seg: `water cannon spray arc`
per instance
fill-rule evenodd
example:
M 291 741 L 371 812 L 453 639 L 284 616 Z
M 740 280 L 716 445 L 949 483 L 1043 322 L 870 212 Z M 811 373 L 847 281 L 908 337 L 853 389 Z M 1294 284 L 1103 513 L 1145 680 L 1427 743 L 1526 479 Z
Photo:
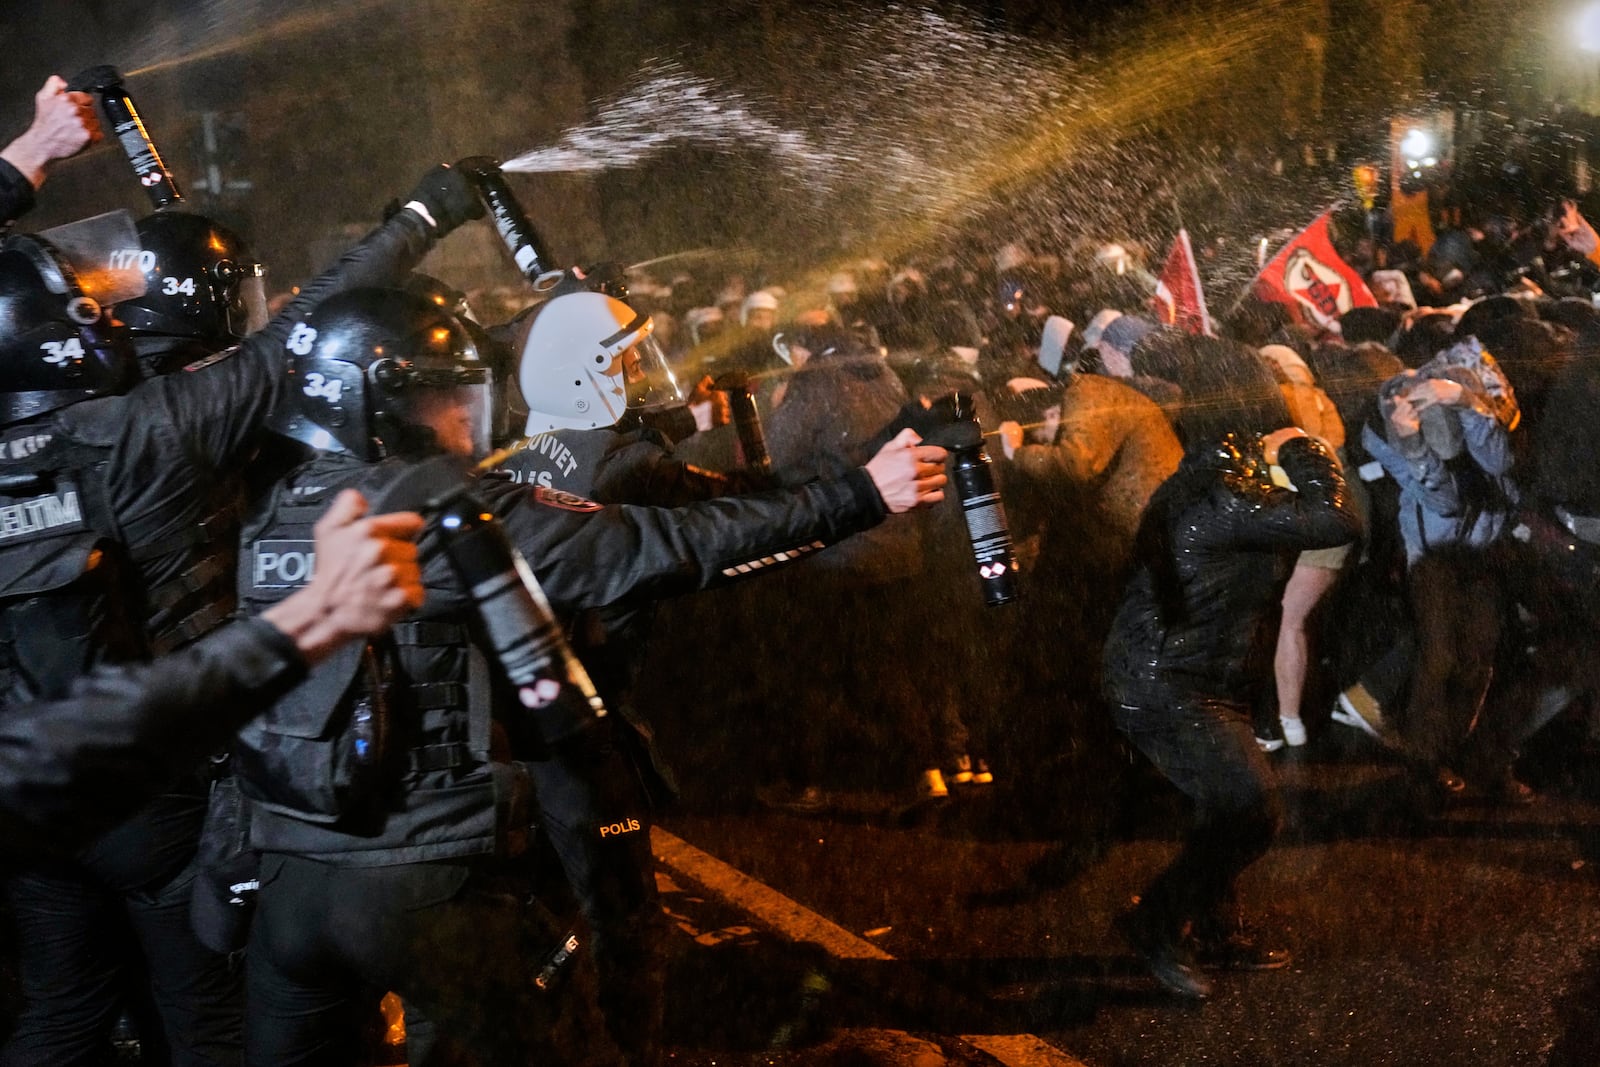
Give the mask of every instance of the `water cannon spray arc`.
M 456 166 L 471 178 L 477 187 L 496 229 L 517 267 L 538 290 L 547 289 L 560 279 L 562 271 L 551 267 L 553 260 L 542 238 L 529 220 L 505 178 L 500 161 L 488 156 L 475 156 L 460 160 Z
M 98 96 L 113 131 L 140 181 L 158 211 L 182 204 L 184 199 L 175 180 L 163 161 L 143 122 L 118 70 L 107 64 L 82 71 L 69 82 L 68 90 L 92 93 Z

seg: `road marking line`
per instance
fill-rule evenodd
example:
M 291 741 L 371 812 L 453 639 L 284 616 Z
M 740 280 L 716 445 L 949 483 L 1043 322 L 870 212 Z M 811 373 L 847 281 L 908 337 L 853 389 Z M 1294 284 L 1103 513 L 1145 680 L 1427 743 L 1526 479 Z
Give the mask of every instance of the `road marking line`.
M 820 945 L 836 958 L 893 961 L 895 957 L 755 879 L 657 826 L 652 828 L 652 847 L 657 860 L 675 874 L 689 879 L 762 921 L 791 941 L 809 941 Z M 1083 1063 L 1032 1034 L 1000 1035 L 959 1035 L 961 1040 L 977 1048 L 1008 1067 L 1086 1067 Z

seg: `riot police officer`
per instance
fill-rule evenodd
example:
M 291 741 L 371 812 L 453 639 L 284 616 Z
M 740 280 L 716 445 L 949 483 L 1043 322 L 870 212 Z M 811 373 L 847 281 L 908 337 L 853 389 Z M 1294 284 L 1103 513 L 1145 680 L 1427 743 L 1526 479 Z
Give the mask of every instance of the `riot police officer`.
M 550 749 L 520 739 L 517 710 L 491 704 L 487 662 L 472 640 L 468 599 L 429 532 L 421 540 L 428 604 L 415 624 L 401 627 L 373 655 L 335 658 L 240 740 L 237 762 L 254 804 L 253 837 L 263 856 L 261 900 L 250 942 L 248 1059 L 263 1065 L 348 1053 L 363 990 L 392 988 L 489 1062 L 525 1062 L 531 1052 L 565 1050 L 581 1023 L 581 1055 L 600 1062 L 618 1057 L 580 995 L 552 1001 L 505 957 L 516 945 L 538 959 L 554 959 L 548 916 L 494 891 L 508 872 L 495 857 L 511 851 L 531 823 L 524 786 L 531 781 L 540 829 L 552 838 L 577 895 L 599 919 L 640 916 L 651 889 L 637 883 L 649 865 L 613 857 L 647 844 L 635 790 L 615 788 L 627 773 L 612 730 L 591 731 L 573 746 Z M 251 604 L 268 604 L 302 576 L 303 512 L 346 485 L 379 495 L 419 457 L 441 452 L 468 454 L 481 447 L 487 426 L 488 376 L 464 330 L 434 302 L 397 291 L 361 290 L 331 298 L 302 323 L 308 350 L 294 358 L 282 430 L 320 453 L 290 474 L 247 525 L 240 594 Z M 484 480 L 476 490 L 529 560 L 558 616 L 622 600 L 693 589 L 759 572 L 879 522 L 888 513 L 940 498 L 942 450 L 916 447 L 909 434 L 843 478 L 670 511 L 603 506 L 561 490 Z M 381 705 L 388 753 L 367 772 L 349 758 Z M 486 1004 L 499 1005 L 493 1027 L 476 1014 Z M 510 761 L 493 739 L 504 736 L 521 759 Z M 422 950 L 433 954 L 426 968 L 412 965 Z
M 62 695 L 77 675 L 99 663 L 135 661 L 182 647 L 219 625 L 234 608 L 231 585 L 214 580 L 226 567 L 232 523 L 215 520 L 214 505 L 248 453 L 282 389 L 282 354 L 300 310 L 346 285 L 400 278 L 442 234 L 482 209 L 455 172 L 443 167 L 427 174 L 410 203 L 307 288 L 282 318 L 194 372 L 142 380 L 124 329 L 78 287 L 72 267 L 43 239 L 16 235 L 0 245 L 0 506 L 31 517 L 0 538 L 0 697 L 6 705 Z M 191 859 L 204 809 L 204 782 L 197 777 L 187 788 L 159 799 L 95 842 L 75 862 L 44 861 L 10 875 L 5 886 L 18 927 L 23 1009 L 0 1063 L 48 1064 L 93 1054 L 115 1020 L 117 961 L 98 930 L 109 920 L 130 922 L 150 964 L 152 989 L 175 1061 L 195 1063 L 233 1062 L 239 1053 L 238 1003 L 225 958 L 201 947 L 189 930 L 187 906 Z
M 365 517 L 366 502 L 353 490 L 337 498 L 315 526 L 315 545 L 320 564 L 311 584 L 258 617 L 225 626 L 182 650 L 147 664 L 107 665 L 79 678 L 64 698 L 9 707 L 0 719 L 0 851 L 11 863 L 31 855 L 64 853 L 120 821 L 131 803 L 170 786 L 302 679 L 308 669 L 352 639 L 383 631 L 422 604 L 423 595 L 414 540 L 422 527 L 421 516 L 409 513 Z
M 526 413 L 526 444 L 499 465 L 519 483 L 557 488 L 602 503 L 670 507 L 773 487 L 774 480 L 759 471 L 711 472 L 676 459 L 668 439 L 649 424 L 648 414 L 683 400 L 653 333 L 654 320 L 569 271 L 548 300 L 512 330 L 518 384 Z M 635 1060 L 649 1061 L 659 1040 L 661 1010 L 659 940 L 662 933 L 648 840 L 651 808 L 675 794 L 676 786 L 633 702 L 633 690 L 644 663 L 654 604 L 622 603 L 587 611 L 570 627 L 572 644 L 607 707 L 618 715 L 622 753 L 636 768 L 616 777 L 618 786 L 646 782 L 645 794 L 621 803 L 641 825 L 626 851 L 611 849 L 609 862 L 635 865 L 631 873 L 614 881 L 639 887 L 626 901 L 580 900 L 594 929 L 601 1004 L 612 1032 Z M 582 855 L 563 855 L 567 868 L 587 866 Z

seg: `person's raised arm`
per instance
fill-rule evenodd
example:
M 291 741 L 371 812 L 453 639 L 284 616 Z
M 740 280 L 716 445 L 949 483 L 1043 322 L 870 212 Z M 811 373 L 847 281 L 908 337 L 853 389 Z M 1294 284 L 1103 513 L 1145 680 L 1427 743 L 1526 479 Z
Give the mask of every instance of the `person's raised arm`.
M 28 210 L 33 204 L 33 192 L 43 184 L 48 166 L 53 162 L 73 155 L 103 137 L 90 94 L 66 91 L 66 81 L 53 74 L 35 95 L 35 117 L 29 128 L 0 151 L 0 158 L 9 167 L 0 169 L 0 224 L 9 224 Z M 2 173 L 7 169 L 15 174 Z
M 380 632 L 420 605 L 423 596 L 414 543 L 423 521 L 415 513 L 366 517 L 364 499 L 351 490 L 337 498 L 316 528 L 316 572 L 310 584 L 257 618 L 233 623 L 182 650 L 147 664 L 99 669 L 79 679 L 65 699 L 11 707 L 0 719 L 0 852 L 22 848 L 70 848 L 125 817 L 127 811 L 168 786 L 304 678 L 308 667 L 342 643 Z
M 874 526 L 888 515 L 943 501 L 945 449 L 925 444 L 908 428 L 880 448 L 867 465 L 837 478 L 816 480 L 792 487 L 712 500 L 674 509 L 599 505 L 541 490 L 511 490 L 499 514 L 511 538 L 527 559 L 558 613 L 604 606 L 625 599 L 680 594 L 758 574 Z

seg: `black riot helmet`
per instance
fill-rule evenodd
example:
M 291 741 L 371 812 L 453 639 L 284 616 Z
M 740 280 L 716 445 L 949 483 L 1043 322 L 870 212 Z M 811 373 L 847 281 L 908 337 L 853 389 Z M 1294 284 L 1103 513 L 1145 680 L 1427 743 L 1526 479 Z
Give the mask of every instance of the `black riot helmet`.
M 150 371 L 176 370 L 171 359 L 149 367 L 148 353 L 178 351 L 191 358 L 225 349 L 266 324 L 267 312 L 262 266 L 238 236 L 205 216 L 164 210 L 141 219 L 136 223 L 141 246 L 138 264 L 147 281 L 145 294 L 118 304 L 115 314 L 127 327 Z
M 508 342 L 499 338 L 497 332 L 504 334 L 504 327 L 492 332 L 481 325 L 465 293 L 434 276 L 413 270 L 402 283 L 405 291 L 421 295 L 453 314 L 468 334 L 490 373 L 494 384 L 493 419 L 491 430 L 491 444 L 498 446 L 511 440 L 519 434 L 528 412 L 517 387 L 517 356 Z
M 465 293 L 434 276 L 413 270 L 406 278 L 402 286 L 405 291 L 424 296 L 462 321 L 473 323 L 478 321 Z
M 401 290 L 360 288 L 331 296 L 293 327 L 287 341 L 289 381 L 283 405 L 274 417 L 276 430 L 317 450 L 346 452 L 370 462 L 392 455 L 418 456 L 440 451 L 487 453 L 492 375 L 466 330 L 455 317 L 428 298 Z
M 123 333 L 97 301 L 86 295 L 71 264 L 47 240 L 31 235 L 15 235 L 0 241 L 0 426 L 7 426 L 87 399 L 126 392 L 138 379 L 138 366 Z

